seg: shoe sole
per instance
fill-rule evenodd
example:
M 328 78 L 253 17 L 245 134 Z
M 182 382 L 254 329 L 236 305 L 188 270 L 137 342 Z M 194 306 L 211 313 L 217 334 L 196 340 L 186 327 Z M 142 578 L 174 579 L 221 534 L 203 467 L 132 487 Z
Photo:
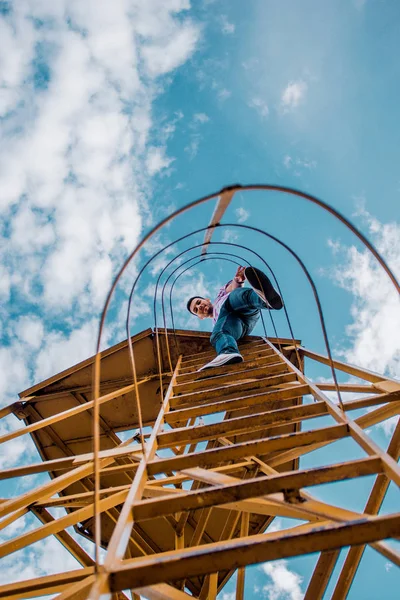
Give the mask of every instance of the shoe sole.
M 219 367 L 231 364 L 239 363 L 244 361 L 243 357 L 239 356 L 235 356 L 230 359 L 228 359 L 225 361 L 219 364 L 211 365 L 206 365 L 200 368 L 197 372 L 200 372 L 205 370 Z
M 281 298 L 277 291 L 276 291 L 268 277 L 260 270 L 254 267 L 247 267 L 245 270 L 245 276 L 249 283 L 256 293 L 274 309 L 279 310 L 284 306 Z

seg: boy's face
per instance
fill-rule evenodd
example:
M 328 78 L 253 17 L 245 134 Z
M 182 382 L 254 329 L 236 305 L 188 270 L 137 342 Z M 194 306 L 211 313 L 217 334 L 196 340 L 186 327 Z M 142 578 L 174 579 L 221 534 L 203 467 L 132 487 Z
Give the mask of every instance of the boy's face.
M 209 298 L 194 298 L 190 305 L 190 311 L 198 317 L 198 318 L 203 319 L 207 318 L 212 317 L 213 313 L 213 306 Z

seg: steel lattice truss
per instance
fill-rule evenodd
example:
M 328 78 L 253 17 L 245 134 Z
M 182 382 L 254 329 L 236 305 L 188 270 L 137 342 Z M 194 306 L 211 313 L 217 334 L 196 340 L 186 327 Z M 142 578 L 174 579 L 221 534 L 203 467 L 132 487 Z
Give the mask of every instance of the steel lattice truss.
M 0 544 L 0 557 L 5 557 L 53 534 L 83 566 L 79 569 L 0 587 L 0 599 L 17 600 L 56 593 L 58 599 L 128 598 L 129 591 L 135 600 L 141 595 L 151 600 L 195 598 L 212 600 L 237 570 L 236 599 L 243 599 L 245 566 L 278 559 L 319 552 L 304 600 L 322 600 L 342 548 L 350 547 L 335 585 L 332 600 L 347 597 L 366 545 L 400 567 L 400 555 L 384 540 L 400 537 L 400 513 L 379 515 L 389 483 L 400 484 L 400 426 L 398 422 L 386 452 L 366 434 L 367 429 L 400 413 L 400 382 L 332 359 L 317 290 L 304 264 L 289 246 L 258 228 L 236 225 L 272 238 L 295 258 L 314 291 L 327 352 L 326 357 L 300 346 L 298 339 L 249 338 L 240 345 L 245 362 L 198 373 L 197 368 L 211 358 L 208 333 L 167 330 L 163 301 L 164 329 L 147 330 L 131 338 L 129 327 L 129 313 L 136 280 L 131 291 L 127 321 L 128 340 L 100 354 L 101 332 L 112 293 L 125 268 L 150 237 L 179 214 L 218 197 L 209 226 L 175 240 L 184 240 L 194 233 L 205 232 L 201 258 L 213 247 L 212 236 L 237 190 L 283 192 L 316 204 L 340 220 L 361 240 L 382 266 L 399 292 L 400 287 L 384 260 L 360 232 L 333 208 L 309 194 L 275 185 L 236 185 L 196 201 L 176 211 L 146 235 L 125 262 L 114 281 L 102 313 L 96 356 L 22 393 L 22 401 L 0 410 L 0 418 L 12 413 L 24 420 L 26 426 L 0 437 L 0 444 L 30 432 L 44 461 L 1 471 L 1 480 L 48 472 L 52 480 L 16 497 L 0 501 L 0 530 L 30 512 L 37 516 L 42 525 Z M 341 507 L 320 499 L 318 486 L 365 476 L 376 477 L 362 512 L 351 511 L 346 494 Z M 94 561 L 66 529 L 70 527 L 95 542 L 97 560 L 101 544 L 106 551 L 105 562 Z M 304 358 L 311 363 L 330 366 L 332 379 L 317 384 L 304 374 Z M 352 439 L 354 454 L 345 462 L 335 463 L 335 444 Z M 282 531 L 267 531 L 275 516 L 297 520 L 295 525 Z M 117 432 L 139 426 L 142 432 L 121 443 Z M 302 456 L 311 459 L 330 444 L 333 450 L 308 463 L 322 466 L 304 469 Z M 65 507 L 66 513 L 56 519 L 51 513 L 52 507 Z M 362 414 L 353 419 L 348 415 L 363 408 Z M 151 432 L 143 435 L 143 426 L 148 426 Z M 332 391 L 339 402 L 331 399 Z
M 1 472 L 2 479 L 42 472 L 62 472 L 47 483 L 0 504 L 1 529 L 31 510 L 43 524 L 0 545 L 1 558 L 54 534 L 82 565 L 81 569 L 0 587 L 0 598 L 17 599 L 60 593 L 56 598 L 127 598 L 123 590 L 132 590 L 133 598 L 213 598 L 237 568 L 237 598 L 243 598 L 245 565 L 311 553 L 320 552 L 305 596 L 306 600 L 322 599 L 341 548 L 350 546 L 332 598 L 346 598 L 366 544 L 400 567 L 400 555 L 383 540 L 400 536 L 400 513 L 378 515 L 390 481 L 399 486 L 400 423 L 396 428 L 386 453 L 370 439 L 364 430 L 400 413 L 400 383 L 378 374 L 334 360 L 335 369 L 357 379 L 357 383 L 341 383 L 345 412 L 328 395 L 335 387 L 333 383 L 315 384 L 302 371 L 303 358 L 328 365 L 328 359 L 307 349 L 269 341 L 265 338 L 254 338 L 241 346 L 246 362 L 212 370 L 212 374 L 196 371 L 211 355 L 210 351 L 179 357 L 150 435 L 146 436 L 145 457 L 135 438 L 100 452 L 101 477 L 114 472 L 130 474 L 127 484 L 101 488 L 98 512 L 112 516 L 115 524 L 109 541 L 104 565 L 99 568 L 65 529 L 93 517 L 93 454 L 68 456 Z M 376 476 L 364 511 L 360 513 L 318 500 L 318 485 L 366 476 Z M 301 457 L 344 438 L 351 438 L 366 456 L 337 464 L 334 460 L 318 468 L 302 469 Z M 87 402 L 34 422 L 1 438 L 1 443 L 29 432 L 48 431 L 77 415 L 90 414 L 94 401 Z M 150 540 L 137 534 L 152 523 L 168 529 L 172 541 L 169 551 L 155 552 Z M 263 532 L 277 515 L 300 520 L 304 523 L 282 531 Z M 131 392 L 133 385 L 123 385 L 99 397 L 102 407 Z M 324 426 L 301 429 L 303 422 L 325 416 Z M 49 514 L 49 507 L 66 506 L 68 513 L 56 519 Z M 66 488 L 78 482 L 84 491 L 65 495 Z M 221 415 L 211 423 L 199 424 L 199 416 L 208 421 L 210 415 Z M 349 414 L 358 409 L 369 409 L 354 420 Z M 34 395 L 25 399 L 25 408 L 36 399 Z M 1 417 L 14 410 L 15 406 L 2 410 Z M 362 397 L 345 400 L 349 392 Z M 213 527 L 218 539 L 209 538 Z

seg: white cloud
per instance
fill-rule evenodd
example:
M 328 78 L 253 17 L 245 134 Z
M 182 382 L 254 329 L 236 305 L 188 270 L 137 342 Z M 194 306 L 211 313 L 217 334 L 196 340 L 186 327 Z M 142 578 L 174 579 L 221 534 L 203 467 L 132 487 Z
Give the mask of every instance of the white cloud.
M 339 241 L 335 240 L 333 240 L 329 238 L 327 241 L 327 243 L 328 247 L 332 250 L 333 254 L 337 254 L 340 250 L 341 249 L 341 245 Z
M 217 100 L 221 103 L 231 97 L 232 92 L 227 88 L 226 83 L 227 72 L 230 67 L 230 62 L 227 56 L 220 58 L 207 58 L 203 60 L 196 70 L 194 74 L 198 83 L 200 90 L 213 90 L 216 96 Z
M 304 159 L 297 158 L 296 161 L 296 165 L 305 169 L 312 170 L 316 168 L 317 164 L 318 163 L 314 160 Z
M 203 123 L 209 122 L 210 119 L 207 114 L 203 113 L 195 113 L 193 117 L 194 121 L 194 122 Z
M 252 71 L 256 69 L 259 64 L 259 58 L 255 57 L 252 57 L 242 62 L 242 67 L 247 71 Z
M 231 91 L 227 90 L 228 89 L 221 87 L 223 88 L 218 89 L 217 93 L 217 97 L 219 101 L 223 102 L 227 100 L 231 95 Z
M 138 294 L 139 295 L 135 295 L 132 307 L 130 318 L 130 324 L 131 326 L 140 319 L 144 316 L 151 315 L 153 307 L 151 303 L 147 301 L 144 301 L 142 297 Z M 126 300 L 121 306 L 119 313 L 118 322 L 123 337 L 126 337 L 126 333 L 125 326 L 126 326 L 127 308 L 128 304 Z
M 308 86 L 306 82 L 302 80 L 298 80 L 296 81 L 291 81 L 284 90 L 281 97 L 281 107 L 283 112 L 288 112 L 296 108 L 300 103 L 304 101 L 306 95 L 308 90 Z
M 347 361 L 400 379 L 400 343 L 398 333 L 400 329 L 400 302 L 396 290 L 386 274 L 368 250 L 360 250 L 353 246 L 346 247 L 336 241 L 329 244 L 334 244 L 334 251 L 342 263 L 332 271 L 331 275 L 336 283 L 353 295 L 351 311 L 352 322 L 347 329 L 349 343 L 342 351 Z M 383 224 L 363 210 L 362 215 L 367 222 L 373 242 L 396 276 L 400 277 L 400 225 L 396 223 Z M 388 420 L 380 426 L 388 433 L 392 431 L 394 420 Z
M 248 219 L 250 215 L 249 211 L 248 211 L 243 207 L 237 207 L 239 208 L 235 209 L 235 213 L 239 223 L 243 223 L 248 220 Z
M 196 50 L 202 28 L 186 13 L 190 7 L 188 0 L 155 0 L 151 2 L 116 0 L 112 3 L 93 0 L 41 0 L 37 2 L 15 2 L 9 14 L 0 14 L 0 114 L 1 118 L 0 179 L 1 230 L 8 232 L 0 251 L 0 291 L 4 321 L 3 345 L 0 349 L 0 405 L 15 401 L 17 392 L 93 354 L 97 336 L 98 314 L 116 268 L 136 243 L 143 227 L 151 223 L 148 201 L 152 193 L 152 176 L 163 175 L 173 162 L 165 146 L 181 116 L 179 111 L 157 123 L 153 114 L 154 102 L 171 82 L 174 70 L 188 61 Z M 4 560 L 0 569 L 0 581 L 4 583 L 77 567 L 55 539 L 50 538 Z M 39 459 L 31 438 L 24 436 L 4 445 L 0 462 L 2 467 Z M 12 421 L 2 420 L 0 434 L 22 425 L 13 416 Z M 141 315 L 148 311 L 147 304 L 139 305 Z M 11 296 L 13 300 L 12 312 L 5 303 Z M 196 120 L 199 124 L 207 122 L 203 115 Z M 27 525 L 22 521 L 17 525 L 23 530 Z M 103 343 L 110 340 L 106 329 Z
M 46 334 L 46 345 L 41 349 L 36 358 L 35 363 L 35 379 L 39 381 L 44 379 L 55 373 L 74 365 L 95 353 L 95 344 L 98 325 L 97 318 L 85 323 L 79 328 L 74 329 L 69 335 L 53 331 Z
M 381 428 L 387 437 L 391 437 L 393 434 L 398 422 L 399 418 L 398 416 L 394 416 L 382 422 L 377 425 L 380 429 Z
M 2 559 L 3 564 L 0 573 L 0 583 L 3 584 L 12 583 L 34 578 L 37 574 L 36 565 L 28 563 L 25 555 L 17 558 L 13 555 Z
M 9 298 L 11 286 L 11 276 L 9 271 L 4 265 L 0 265 L 0 297 L 3 302 L 7 302 Z
M 0 583 L 3 584 L 34 578 L 46 574 L 50 574 L 78 569 L 80 565 L 72 555 L 62 546 L 58 540 L 53 537 L 49 537 L 34 544 L 27 550 L 21 550 L 10 555 L 2 559 L 2 568 L 0 571 Z M 39 521 L 34 519 L 35 526 L 39 526 Z
M 105 302 L 107 292 L 110 288 L 112 279 L 112 262 L 109 256 L 104 255 L 94 264 L 91 275 L 90 289 L 92 298 L 94 303 L 100 306 Z
M 14 107 L 18 97 L 18 87 L 20 83 L 25 77 L 34 54 L 34 47 L 37 37 L 33 24 L 27 20 L 21 20 L 19 24 L 19 36 L 15 35 L 12 23 L 5 19 L 0 19 L 0 37 L 2 41 L 1 47 L 0 64 L 0 68 L 2 88 L 2 93 L 0 97 L 0 114 L 4 115 Z
M 303 578 L 298 574 L 288 569 L 286 560 L 279 560 L 262 564 L 260 567 L 266 575 L 270 578 L 271 582 L 263 586 L 263 593 L 268 600 L 302 600 L 304 595 L 301 589 L 301 585 Z
M 89 309 L 88 294 L 96 308 L 109 274 L 109 266 L 104 263 L 104 253 L 108 254 L 113 266 L 121 254 L 121 245 L 131 248 L 139 234 L 150 186 L 144 175 L 146 169 L 150 176 L 163 173 L 174 159 L 167 156 L 165 147 L 149 141 L 152 124 L 151 109 L 153 99 L 164 89 L 153 80 L 171 71 L 190 58 L 200 37 L 200 28 L 181 12 L 189 9 L 189 3 L 182 0 L 148 3 L 134 3 L 134 10 L 123 0 L 112 3 L 84 2 L 56 0 L 21 4 L 6 17 L 0 19 L 3 47 L 0 83 L 7 99 L 3 114 L 12 109 L 3 122 L 6 142 L 0 152 L 0 197 L 4 210 L 13 207 L 11 239 L 3 265 L 1 292 L 6 298 L 13 284 L 31 298 L 37 297 L 37 283 L 44 287 L 43 301 L 54 310 L 69 306 L 75 301 Z M 48 45 L 48 51 L 44 55 L 50 75 L 49 81 L 37 92 L 30 81 L 38 44 Z M 35 28 L 35 20 L 50 23 L 47 28 Z
M 285 155 L 283 162 L 284 166 L 288 169 L 291 167 L 293 160 L 291 156 L 289 155 Z
M 249 107 L 255 109 L 258 114 L 263 118 L 266 118 L 269 114 L 269 109 L 267 103 L 260 98 L 259 97 L 255 97 L 250 100 L 249 99 L 248 105 Z
M 15 323 L 14 329 L 15 333 L 21 341 L 27 344 L 30 348 L 37 349 L 42 345 L 44 333 L 43 321 L 35 315 L 26 315 L 19 318 Z
M 301 176 L 307 171 L 311 171 L 315 169 L 317 165 L 317 161 L 306 158 L 294 157 L 286 154 L 283 159 L 283 164 L 287 170 L 291 170 L 293 175 L 297 176 Z
M 2 444 L 2 450 L 0 458 L 0 469 L 10 468 L 18 465 L 23 460 L 27 465 L 32 458 L 32 457 L 37 455 L 32 439 L 27 435 L 8 441 Z M 0 435 L 5 435 L 21 426 L 21 423 L 15 421 L 10 425 L 3 420 L 0 425 Z
M 226 15 L 222 15 L 220 20 L 221 22 L 221 30 L 224 35 L 230 35 L 234 33 L 235 31 L 235 26 L 233 23 L 229 22 Z
M 28 514 L 23 515 L 12 522 L 1 530 L 0 537 L 1 541 L 6 540 L 17 535 L 23 531 L 23 530 L 27 530 L 30 525 L 29 520 L 31 520 Z
M 192 135 L 188 144 L 185 146 L 184 151 L 188 154 L 190 159 L 193 159 L 197 154 L 199 149 L 200 141 L 201 138 L 199 134 L 195 135 Z
M 203 113 L 195 113 L 189 125 L 190 134 L 189 135 L 189 140 L 184 150 L 189 156 L 191 160 L 197 155 L 203 136 L 200 132 L 201 126 L 211 121 L 207 114 Z
M 235 600 L 236 596 L 236 592 L 222 592 L 217 596 L 218 600 Z
M 226 228 L 225 227 L 221 238 L 222 242 L 224 242 L 233 243 L 237 241 L 239 236 L 238 235 L 234 230 Z
M 158 173 L 164 169 L 168 168 L 173 161 L 174 160 L 166 156 L 165 152 L 165 148 L 159 147 L 153 147 L 149 149 L 146 164 L 149 175 L 154 175 Z
M 397 333 L 400 329 L 400 302 L 397 293 L 385 272 L 367 250 L 358 250 L 353 246 L 349 248 L 342 247 L 346 261 L 340 266 L 336 268 L 333 274 L 338 284 L 353 294 L 354 298 L 351 312 L 354 321 L 347 329 L 353 344 L 346 352 L 347 359 L 351 362 L 382 372 L 387 372 L 393 376 L 400 377 L 400 345 Z M 369 228 L 376 246 L 398 278 L 400 274 L 400 225 L 395 223 L 382 224 L 367 214 L 363 215 L 368 219 Z
M 282 520 L 283 519 L 277 518 L 276 517 L 268 528 L 268 533 L 271 533 L 282 530 L 284 527 Z
M 13 344 L 0 346 L 0 397 L 1 405 L 4 405 L 11 401 L 11 398 L 28 385 L 30 375 L 27 361 L 26 350 L 23 343 L 18 340 L 13 340 Z
M 12 226 L 11 243 L 15 248 L 22 252 L 32 253 L 35 249 L 41 249 L 54 243 L 55 239 L 55 234 L 53 226 L 48 217 L 36 211 L 36 212 L 24 202 L 19 205 L 16 213 L 12 221 Z
M 194 51 L 200 36 L 200 32 L 199 27 L 188 22 L 181 26 L 175 25 L 165 32 L 161 41 L 153 44 L 144 46 L 142 52 L 148 72 L 154 77 L 164 74 L 176 68 L 185 62 Z M 163 5 L 158 3 L 160 8 Z
M 165 250 L 157 257 L 153 260 L 150 266 L 150 271 L 152 276 L 158 275 L 163 268 L 171 261 L 172 257 L 176 254 L 176 250 L 171 246 Z M 177 260 L 174 264 L 175 268 L 179 263 Z

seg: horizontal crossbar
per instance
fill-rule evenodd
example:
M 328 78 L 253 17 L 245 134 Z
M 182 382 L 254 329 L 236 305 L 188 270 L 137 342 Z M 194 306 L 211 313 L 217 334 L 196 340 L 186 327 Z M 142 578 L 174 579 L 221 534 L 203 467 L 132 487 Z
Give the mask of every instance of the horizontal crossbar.
M 265 454 L 271 452 L 302 446 L 306 446 L 320 442 L 331 441 L 343 438 L 349 435 L 347 425 L 335 425 L 305 432 L 293 433 L 270 437 L 254 441 L 250 441 L 225 447 L 208 450 L 201 452 L 195 452 L 171 458 L 153 460 L 148 462 L 148 474 L 153 475 L 159 473 L 185 469 L 195 467 L 206 467 L 216 465 L 216 464 L 246 457 L 255 454 Z
M 197 547 L 163 553 L 155 559 L 150 557 L 126 560 L 112 573 L 110 580 L 112 592 L 167 581 L 172 581 L 187 577 L 192 577 L 225 570 L 230 571 L 252 564 L 349 546 L 363 544 L 400 535 L 400 513 L 392 515 L 373 517 L 337 524 L 329 523 L 287 534 L 283 531 L 266 534 L 261 534 L 233 540 L 212 543 Z
M 361 459 L 322 467 L 268 476 L 264 476 L 229 484 L 215 486 L 193 491 L 186 491 L 173 497 L 164 497 L 139 502 L 132 507 L 134 521 L 141 521 L 179 512 L 220 505 L 250 498 L 254 498 L 274 493 L 336 481 L 340 481 L 373 474 L 381 473 L 383 469 L 380 458 L 371 457 L 365 459 Z

